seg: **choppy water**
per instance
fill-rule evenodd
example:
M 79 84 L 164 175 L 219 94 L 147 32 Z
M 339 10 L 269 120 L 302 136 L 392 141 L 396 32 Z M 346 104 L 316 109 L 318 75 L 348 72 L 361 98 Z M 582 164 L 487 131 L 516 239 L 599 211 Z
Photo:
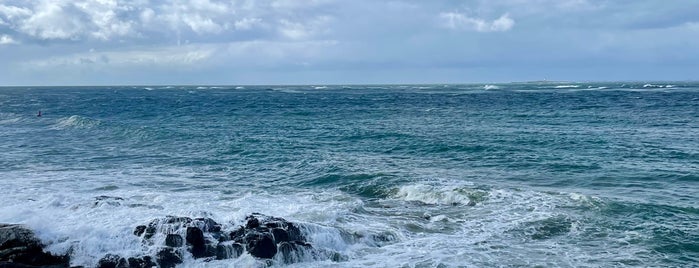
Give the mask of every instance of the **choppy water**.
M 302 267 L 531 267 L 698 266 L 699 259 L 699 83 L 612 83 L 522 83 L 475 85 L 172 87 L 88 87 L 0 88 L 0 222 L 24 223 L 35 229 L 52 251 L 72 253 L 72 264 L 91 266 L 107 253 L 130 255 L 149 250 L 131 232 L 135 226 L 166 215 L 207 216 L 224 223 L 241 221 L 248 213 L 259 212 L 301 223 L 313 246 L 341 253 L 342 260 L 311 259 L 289 266 Z M 238 267 L 261 266 L 265 264 L 246 254 L 238 259 L 206 262 L 186 256 L 185 266 Z M 98 196 L 121 197 L 110 202 L 95 202 Z

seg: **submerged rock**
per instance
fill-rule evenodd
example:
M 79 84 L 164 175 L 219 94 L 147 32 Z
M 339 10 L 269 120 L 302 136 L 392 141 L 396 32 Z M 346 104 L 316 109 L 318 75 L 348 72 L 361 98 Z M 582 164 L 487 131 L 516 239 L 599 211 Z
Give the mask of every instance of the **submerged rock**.
M 178 264 L 183 263 L 183 257 L 180 251 L 174 248 L 167 247 L 161 249 L 156 255 L 156 261 L 159 267 L 164 268 L 174 268 Z
M 236 258 L 243 254 L 244 250 L 244 249 L 243 245 L 236 243 L 226 242 L 222 242 L 217 245 L 216 250 L 216 259 L 219 260 L 234 258 Z
M 108 254 L 101 259 L 100 259 L 97 265 L 97 268 L 125 268 L 129 267 L 126 259 L 117 255 L 112 254 Z
M 165 241 L 165 245 L 171 247 L 179 247 L 183 246 L 184 242 L 183 237 L 177 234 L 168 234 L 166 237 Z
M 0 224 L 0 267 L 33 267 L 31 266 L 65 267 L 69 267 L 69 260 L 68 256 L 56 256 L 44 251 L 41 242 L 35 236 L 34 232 L 22 225 L 8 224 Z

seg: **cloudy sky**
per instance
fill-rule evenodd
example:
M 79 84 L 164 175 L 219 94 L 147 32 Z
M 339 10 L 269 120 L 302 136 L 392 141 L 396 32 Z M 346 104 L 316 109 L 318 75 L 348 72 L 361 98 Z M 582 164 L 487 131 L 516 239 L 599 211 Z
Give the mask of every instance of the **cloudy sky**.
M 691 0 L 378 0 L 0 0 L 0 85 L 205 84 L 313 84 L 501 82 L 535 80 L 601 81 L 618 80 L 697 80 L 699 72 L 699 1 Z

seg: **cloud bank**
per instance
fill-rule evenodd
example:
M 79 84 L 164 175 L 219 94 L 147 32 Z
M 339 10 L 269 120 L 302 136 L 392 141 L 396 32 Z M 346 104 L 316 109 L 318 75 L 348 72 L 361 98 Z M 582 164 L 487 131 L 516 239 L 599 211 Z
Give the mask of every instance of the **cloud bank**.
M 372 0 L 343 1 L 337 0 L 199 0 L 0 0 L 0 49 L 4 62 L 0 67 L 0 84 L 63 83 L 72 84 L 159 84 L 176 82 L 217 84 L 266 83 L 381 83 L 502 81 L 550 79 L 577 80 L 695 79 L 689 70 L 698 67 L 697 38 L 699 2 L 688 0 L 662 2 L 648 0 L 632 1 L 578 0 L 429 1 L 407 0 L 376 1 Z

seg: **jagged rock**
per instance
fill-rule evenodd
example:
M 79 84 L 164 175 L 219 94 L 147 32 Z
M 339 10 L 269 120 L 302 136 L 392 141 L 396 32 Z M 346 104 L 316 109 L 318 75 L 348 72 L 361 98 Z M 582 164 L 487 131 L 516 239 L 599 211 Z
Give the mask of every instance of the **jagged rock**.
M 277 252 L 277 248 L 273 236 L 269 233 L 252 232 L 248 232 L 245 237 L 246 244 L 248 252 L 253 256 L 260 258 L 273 258 Z
M 244 225 L 233 230 L 230 234 L 230 239 L 237 243 L 244 244 L 248 253 L 259 258 L 272 258 L 279 252 L 278 245 L 284 242 L 294 242 L 291 244 L 296 245 L 296 242 L 311 247 L 306 241 L 297 225 L 280 218 L 272 217 L 255 213 L 246 217 Z M 297 247 L 287 249 L 290 251 L 300 249 Z
M 128 259 L 129 268 L 149 268 L 153 267 L 157 265 L 154 261 L 153 263 L 151 256 L 144 256 L 140 258 L 131 257 L 129 258 Z
M 43 251 L 43 246 L 31 230 L 21 225 L 4 224 L 0 224 L 0 267 L 22 267 L 41 266 L 68 267 L 69 263 L 69 256 L 55 256 L 50 253 Z
M 211 232 L 213 233 L 222 231 L 221 230 L 221 225 L 216 222 L 212 219 L 208 218 L 197 218 L 193 220 L 193 225 L 198 227 L 203 230 L 202 231 L 207 232 Z
M 186 239 L 187 243 L 190 247 L 190 251 L 195 258 L 199 258 L 206 257 L 206 241 L 202 230 L 196 227 L 187 227 L 186 232 Z
M 310 244 L 298 241 L 292 242 L 281 242 L 279 245 L 279 251 L 282 255 L 282 258 L 285 263 L 295 263 L 301 261 L 305 253 L 313 249 Z
M 156 261 L 159 267 L 164 268 L 174 268 L 178 264 L 182 263 L 183 259 L 182 254 L 178 250 L 174 248 L 167 247 L 160 250 L 156 255 Z
M 140 237 L 140 236 L 146 232 L 147 226 L 143 225 L 140 225 L 136 227 L 133 233 L 135 235 Z
M 125 268 L 129 267 L 129 265 L 126 259 L 117 255 L 112 254 L 108 254 L 98 261 L 97 268 Z
M 224 243 L 219 243 L 216 248 L 216 259 L 219 260 L 225 259 L 236 258 L 243 254 L 244 249 L 243 245 L 237 243 L 223 242 Z
M 119 197 L 108 196 L 102 195 L 103 196 L 99 196 L 95 197 L 95 202 L 93 203 L 93 207 L 104 205 L 104 204 L 112 206 L 121 206 L 121 201 L 125 200 L 123 198 Z
M 165 241 L 165 245 L 171 247 L 179 247 L 183 246 L 184 242 L 183 237 L 178 234 L 168 234 L 166 237 Z

